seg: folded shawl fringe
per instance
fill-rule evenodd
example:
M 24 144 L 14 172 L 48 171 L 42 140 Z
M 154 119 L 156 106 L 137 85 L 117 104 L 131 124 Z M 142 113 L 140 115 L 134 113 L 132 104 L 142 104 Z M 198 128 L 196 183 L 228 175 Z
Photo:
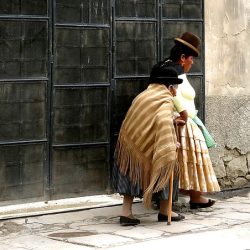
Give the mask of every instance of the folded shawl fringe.
M 154 173 L 152 173 L 152 168 L 150 160 L 146 158 L 144 154 L 142 154 L 134 144 L 132 140 L 127 137 L 123 136 L 123 132 L 120 132 L 116 147 L 115 156 L 116 161 L 119 166 L 120 173 L 124 175 L 128 175 L 133 186 L 134 185 L 138 184 L 143 191 L 143 202 L 145 207 L 150 208 L 151 206 L 152 197 L 153 193 L 157 193 L 165 188 L 169 182 L 170 177 L 173 171 L 175 176 L 178 176 L 179 172 L 179 168 L 176 160 L 169 161 L 167 165 L 158 169 L 154 170 Z

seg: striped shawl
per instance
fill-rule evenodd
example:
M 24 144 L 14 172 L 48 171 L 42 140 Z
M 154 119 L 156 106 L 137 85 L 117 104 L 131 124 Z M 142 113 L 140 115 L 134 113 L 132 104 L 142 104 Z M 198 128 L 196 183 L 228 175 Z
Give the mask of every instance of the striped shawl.
M 174 169 L 176 164 L 176 136 L 173 121 L 173 97 L 165 85 L 159 84 L 150 84 L 148 88 L 136 97 L 127 113 L 122 125 L 120 131 L 115 151 L 115 159 L 122 175 L 128 175 L 133 185 L 139 184 L 143 192 L 144 203 L 146 207 L 150 207 L 153 193 L 160 191 L 168 185 L 168 181 L 171 173 Z

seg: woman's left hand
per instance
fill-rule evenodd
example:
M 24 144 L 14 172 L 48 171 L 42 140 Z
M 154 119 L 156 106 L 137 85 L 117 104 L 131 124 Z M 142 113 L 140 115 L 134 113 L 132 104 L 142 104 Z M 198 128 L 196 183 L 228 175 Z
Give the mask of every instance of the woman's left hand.
M 179 117 L 177 117 L 174 121 L 174 123 L 178 126 L 183 126 L 187 123 Z

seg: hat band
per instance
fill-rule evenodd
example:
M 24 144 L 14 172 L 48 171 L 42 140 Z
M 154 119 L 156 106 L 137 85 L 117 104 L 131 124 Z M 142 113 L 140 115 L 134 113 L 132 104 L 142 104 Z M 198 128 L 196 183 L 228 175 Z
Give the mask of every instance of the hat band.
M 180 38 L 175 38 L 175 40 L 180 42 L 184 44 L 193 50 L 199 55 L 199 50 L 196 48 L 191 44 Z

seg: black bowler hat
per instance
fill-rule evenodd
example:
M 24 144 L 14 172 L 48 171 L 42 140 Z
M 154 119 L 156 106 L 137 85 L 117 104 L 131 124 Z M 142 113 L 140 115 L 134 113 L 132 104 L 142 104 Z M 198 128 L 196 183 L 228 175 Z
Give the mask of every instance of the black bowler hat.
M 180 38 L 176 38 L 174 39 L 176 44 L 180 43 L 181 44 L 186 46 L 193 51 L 195 57 L 197 57 L 199 55 L 200 43 L 200 38 L 197 36 L 189 32 L 184 32 Z
M 179 78 L 178 79 L 178 74 L 176 70 L 173 65 L 173 63 L 168 61 L 163 61 L 165 62 L 160 62 L 155 65 L 154 66 L 150 74 L 149 83 L 161 83 L 166 85 L 167 86 L 177 84 L 181 84 L 183 80 Z

